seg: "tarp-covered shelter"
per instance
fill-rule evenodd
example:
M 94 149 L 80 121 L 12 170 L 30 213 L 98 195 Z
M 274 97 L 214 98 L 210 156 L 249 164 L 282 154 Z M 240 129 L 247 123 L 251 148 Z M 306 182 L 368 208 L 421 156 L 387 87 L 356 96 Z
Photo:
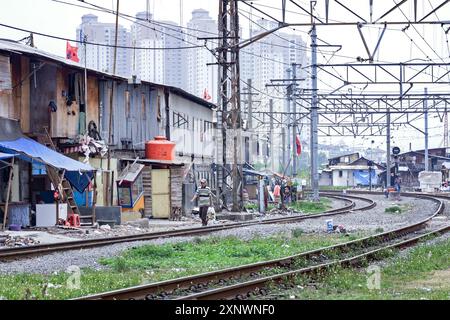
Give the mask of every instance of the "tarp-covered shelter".
M 3 169 L 8 168 L 10 169 L 9 173 L 7 190 L 6 201 L 4 209 L 3 221 L 0 221 L 2 225 L 2 228 L 5 228 L 6 219 L 8 211 L 9 202 L 9 198 L 11 189 L 11 183 L 13 172 L 14 158 L 17 154 L 8 154 L 0 152 L 0 170 Z M 11 159 L 11 162 L 7 162 L 8 159 Z
M 51 166 L 57 169 L 62 169 L 67 171 L 88 172 L 95 170 L 94 168 L 89 165 L 70 158 L 51 149 L 31 139 L 24 136 L 21 131 L 18 121 L 4 118 L 0 118 L 0 152 L 11 154 L 17 154 L 20 159 L 33 163 L 33 162 L 37 162 Z
M 23 135 L 20 128 L 18 121 L 0 117 L 0 152 L 8 154 L 16 154 L 19 159 L 32 163 L 39 163 L 53 167 L 61 170 L 65 170 L 65 176 L 76 189 L 81 192 L 86 188 L 93 175 L 94 168 L 88 164 L 75 160 L 53 150 Z
M 93 176 L 94 168 L 88 164 L 83 163 L 68 157 L 53 150 L 23 135 L 18 121 L 0 117 L 0 163 L 13 167 L 15 158 L 34 164 L 37 163 L 52 167 L 58 170 L 64 170 L 65 176 L 72 186 L 81 192 L 88 186 Z M 7 191 L 6 203 L 3 221 L 2 225 L 5 226 L 8 214 L 8 209 L 9 195 L 11 187 L 12 170 L 11 168 Z M 11 163 L 5 161 L 12 158 Z

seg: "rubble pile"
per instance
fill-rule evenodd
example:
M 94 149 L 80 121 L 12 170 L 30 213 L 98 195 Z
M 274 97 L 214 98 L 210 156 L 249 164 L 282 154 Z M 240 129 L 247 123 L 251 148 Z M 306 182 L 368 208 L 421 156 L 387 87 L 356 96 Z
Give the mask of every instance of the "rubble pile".
M 27 237 L 17 236 L 5 235 L 7 236 L 0 236 L 0 246 L 7 247 L 19 247 L 30 246 L 40 244 L 40 241 L 36 240 L 31 237 Z

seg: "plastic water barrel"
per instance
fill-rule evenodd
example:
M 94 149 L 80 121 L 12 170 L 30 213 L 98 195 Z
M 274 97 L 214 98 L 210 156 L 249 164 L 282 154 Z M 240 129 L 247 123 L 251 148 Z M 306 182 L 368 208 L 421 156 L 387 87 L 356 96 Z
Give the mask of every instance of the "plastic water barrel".
M 156 136 L 153 140 L 146 142 L 145 147 L 145 154 L 147 159 L 158 160 L 175 160 L 175 143 L 167 140 L 165 136 Z

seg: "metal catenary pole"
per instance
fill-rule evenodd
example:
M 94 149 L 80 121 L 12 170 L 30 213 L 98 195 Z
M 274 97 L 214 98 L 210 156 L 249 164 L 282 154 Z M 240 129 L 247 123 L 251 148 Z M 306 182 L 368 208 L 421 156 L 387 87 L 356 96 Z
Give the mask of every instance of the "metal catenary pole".
M 311 32 L 312 61 L 312 76 L 311 74 L 312 82 L 312 90 L 311 113 L 311 185 L 313 192 L 313 200 L 318 202 L 319 198 L 319 189 L 318 182 L 319 178 L 318 173 L 318 112 L 317 79 L 317 39 L 316 28 L 315 24 L 313 24 Z
M 391 139 L 391 132 L 390 115 L 390 111 L 388 110 L 386 114 L 386 189 L 390 187 L 391 183 L 391 143 L 390 145 Z
M 425 171 L 429 171 L 429 159 L 428 140 L 428 103 L 427 98 L 428 90 L 426 87 L 424 90 L 425 95 L 423 103 L 424 113 L 425 128 L 424 132 L 425 138 L 425 151 L 424 149 L 425 157 Z
M 292 85 L 293 86 L 292 91 L 292 111 L 293 113 L 292 128 L 292 175 L 293 177 L 297 176 L 297 159 L 296 148 L 297 124 L 297 116 L 296 111 L 297 113 L 296 102 L 296 70 L 297 64 L 293 63 L 292 64 L 292 76 L 293 80 Z
M 269 102 L 269 108 L 270 128 L 270 147 L 271 167 L 271 171 L 274 172 L 275 172 L 274 152 L 275 148 L 273 137 L 274 124 L 273 113 L 273 99 L 270 99 Z

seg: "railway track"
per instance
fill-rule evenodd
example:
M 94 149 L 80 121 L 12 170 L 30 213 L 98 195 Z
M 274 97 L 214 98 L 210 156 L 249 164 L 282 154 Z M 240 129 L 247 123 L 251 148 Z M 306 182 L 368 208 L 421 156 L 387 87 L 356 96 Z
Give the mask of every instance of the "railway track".
M 356 240 L 287 257 L 210 272 L 201 274 L 108 292 L 79 298 L 80 300 L 141 299 L 221 299 L 245 298 L 252 295 L 265 294 L 268 283 L 281 282 L 298 275 L 309 274 L 325 270 L 333 266 L 340 265 L 346 266 L 358 263 L 363 259 L 373 257 L 378 253 L 389 248 L 400 247 L 413 244 L 428 236 L 449 231 L 450 225 L 418 236 L 410 237 L 414 233 L 424 228 L 431 219 L 442 212 L 444 208 L 443 200 L 421 195 L 425 198 L 434 201 L 437 205 L 435 212 L 428 218 L 404 227 Z M 322 261 L 329 253 L 334 253 L 347 256 L 343 258 L 331 261 Z M 280 269 L 285 270 L 272 275 L 264 276 L 265 272 L 271 269 Z M 353 250 L 357 250 L 366 249 L 364 252 L 349 256 Z M 300 262 L 307 263 L 309 267 L 296 268 Z
M 19 259 L 61 251 L 76 250 L 85 249 L 133 241 L 143 241 L 155 239 L 182 236 L 189 236 L 205 234 L 218 231 L 255 225 L 262 224 L 272 224 L 296 222 L 303 220 L 330 216 L 352 212 L 368 210 L 376 206 L 374 201 L 363 197 L 352 195 L 339 195 L 328 193 L 323 193 L 322 196 L 337 199 L 347 203 L 344 207 L 338 208 L 315 214 L 303 214 L 286 217 L 230 223 L 222 225 L 216 225 L 204 227 L 200 227 L 188 228 L 170 231 L 154 232 L 134 235 L 83 240 L 79 240 L 50 244 L 42 244 L 26 247 L 0 249 L 0 261 L 5 261 L 13 259 Z M 356 208 L 354 200 L 358 200 L 366 203 L 366 205 Z

